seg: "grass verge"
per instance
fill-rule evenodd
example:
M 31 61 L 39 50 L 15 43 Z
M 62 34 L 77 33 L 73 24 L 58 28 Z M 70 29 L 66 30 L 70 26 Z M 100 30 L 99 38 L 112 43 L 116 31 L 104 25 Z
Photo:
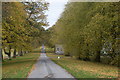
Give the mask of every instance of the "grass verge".
M 47 53 L 48 56 L 56 63 L 65 69 L 69 72 L 76 78 L 117 78 L 118 76 L 118 67 L 116 67 L 104 64 L 91 62 L 78 60 L 73 58 L 64 56 L 62 55 L 58 55 L 51 53 Z M 59 59 L 56 57 L 60 56 L 61 58 Z
M 20 56 L 16 58 L 14 58 L 11 60 L 6 60 L 8 59 L 4 60 L 4 61 L 2 65 L 2 78 L 26 78 L 28 74 L 32 68 L 33 66 L 36 62 L 36 61 L 38 58 L 40 54 L 41 53 L 30 53 L 26 54 L 24 56 Z

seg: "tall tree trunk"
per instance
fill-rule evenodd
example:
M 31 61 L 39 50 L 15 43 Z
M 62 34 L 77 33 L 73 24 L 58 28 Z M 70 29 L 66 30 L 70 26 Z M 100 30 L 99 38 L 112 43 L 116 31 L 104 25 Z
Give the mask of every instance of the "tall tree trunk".
M 24 51 L 24 54 L 26 54 L 26 51 Z
M 56 48 L 54 44 L 54 53 L 56 53 Z
M 9 60 L 11 60 L 11 46 L 9 49 L 9 53 L 8 51 L 7 53 L 5 49 L 3 49 L 5 54 L 8 55 Z
M 25 51 L 22 51 L 23 56 L 25 53 Z
M 85 58 L 82 60 L 86 61 L 90 61 L 89 54 L 88 44 L 86 43 L 85 55 Z
M 3 62 L 3 53 L 1 51 L 1 59 Z
M 97 51 L 95 60 L 96 62 L 100 62 L 100 51 Z
M 16 49 L 14 49 L 13 58 L 16 58 Z
M 9 49 L 9 53 L 8 54 L 9 60 L 11 60 L 11 46 Z
M 21 56 L 23 56 L 23 53 L 21 48 L 20 55 Z
M 3 57 L 2 48 L 0 48 L 0 61 L 3 61 Z
M 28 51 L 25 52 L 28 53 Z
M 26 54 L 29 52 L 25 51 Z
M 18 49 L 18 56 L 20 56 L 20 51 Z

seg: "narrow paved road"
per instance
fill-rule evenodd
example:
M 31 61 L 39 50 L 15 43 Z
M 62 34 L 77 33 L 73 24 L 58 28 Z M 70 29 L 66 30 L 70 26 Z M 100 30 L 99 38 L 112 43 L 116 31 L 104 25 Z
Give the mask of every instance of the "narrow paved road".
M 29 74 L 28 78 L 72 78 L 72 80 L 73 80 L 74 77 L 68 73 L 65 69 L 61 68 L 60 66 L 56 64 L 52 61 L 49 59 L 50 58 L 45 55 L 47 54 L 41 53 L 41 55 L 38 60 L 35 66 L 35 69 Z

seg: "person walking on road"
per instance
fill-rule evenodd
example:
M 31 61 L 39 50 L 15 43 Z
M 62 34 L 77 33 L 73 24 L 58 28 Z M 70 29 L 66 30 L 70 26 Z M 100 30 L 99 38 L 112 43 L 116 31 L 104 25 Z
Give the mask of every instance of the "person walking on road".
M 43 44 L 41 49 L 41 53 L 46 53 L 44 44 Z

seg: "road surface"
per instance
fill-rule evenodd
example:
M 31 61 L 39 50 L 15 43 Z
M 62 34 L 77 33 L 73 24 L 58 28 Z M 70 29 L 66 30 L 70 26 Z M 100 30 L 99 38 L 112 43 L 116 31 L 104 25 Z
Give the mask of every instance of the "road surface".
M 29 74 L 28 78 L 72 78 L 72 80 L 75 80 L 73 79 L 74 77 L 70 74 L 66 71 L 66 70 L 62 68 L 58 65 L 49 59 L 49 57 L 47 57 L 45 53 L 41 53 L 41 55 L 38 60 L 35 66 L 35 69 Z

